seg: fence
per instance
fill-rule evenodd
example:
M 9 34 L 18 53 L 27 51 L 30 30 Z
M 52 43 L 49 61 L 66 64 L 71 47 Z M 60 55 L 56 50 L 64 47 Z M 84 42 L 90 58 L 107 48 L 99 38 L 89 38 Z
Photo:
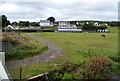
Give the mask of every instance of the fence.
M 0 81 L 10 81 L 6 72 L 5 67 L 5 56 L 4 52 L 0 52 Z

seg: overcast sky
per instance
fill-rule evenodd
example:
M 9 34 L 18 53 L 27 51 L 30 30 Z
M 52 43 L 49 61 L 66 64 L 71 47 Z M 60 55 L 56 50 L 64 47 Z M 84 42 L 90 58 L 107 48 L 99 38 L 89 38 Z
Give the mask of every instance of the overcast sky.
M 118 19 L 118 1 L 120 0 L 26 0 L 23 2 L 22 2 L 19 0 L 1 0 L 0 3 L 0 14 L 3 15 L 3 14 L 6 15 L 11 22 L 16 21 L 22 21 L 20 20 L 27 21 L 34 21 L 39 22 L 40 19 L 46 19 L 51 16 L 56 17 L 54 18 L 58 21 L 75 20 L 91 20 L 108 21 L 117 21 Z

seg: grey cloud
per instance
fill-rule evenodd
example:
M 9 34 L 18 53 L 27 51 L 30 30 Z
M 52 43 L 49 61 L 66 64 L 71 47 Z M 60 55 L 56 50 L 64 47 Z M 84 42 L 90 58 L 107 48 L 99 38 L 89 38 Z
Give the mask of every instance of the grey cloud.
M 117 20 L 117 15 L 116 15 L 118 12 L 118 3 L 108 2 L 81 2 L 77 1 L 79 2 L 66 3 L 62 3 L 46 2 L 15 2 L 14 4 L 18 5 L 19 7 L 20 5 L 20 10 L 18 10 L 15 12 L 4 12 L 5 15 L 6 13 L 10 20 L 11 19 L 17 19 L 24 18 L 22 19 L 27 18 L 25 19 L 30 18 L 28 19 L 33 18 L 46 18 L 50 16 L 54 16 L 57 20 L 66 20 L 73 19 L 80 20 L 89 18 L 90 19 L 107 20 Z M 2 3 L 0 3 L 0 4 L 4 4 Z

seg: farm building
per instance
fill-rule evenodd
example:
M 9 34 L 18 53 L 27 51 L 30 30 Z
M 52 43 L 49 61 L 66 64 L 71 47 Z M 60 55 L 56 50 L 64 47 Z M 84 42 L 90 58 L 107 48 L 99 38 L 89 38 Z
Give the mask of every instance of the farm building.
M 59 21 L 59 26 L 70 26 L 70 23 L 67 21 Z
M 40 26 L 44 26 L 42 27 L 47 26 L 53 26 L 53 22 L 52 24 L 49 20 L 40 20 Z
M 3 29 L 15 29 L 13 26 L 9 25 L 8 26 Z
M 77 27 L 69 26 L 58 26 L 58 32 L 71 32 L 78 33 L 82 33 L 82 30 L 81 29 L 77 29 Z

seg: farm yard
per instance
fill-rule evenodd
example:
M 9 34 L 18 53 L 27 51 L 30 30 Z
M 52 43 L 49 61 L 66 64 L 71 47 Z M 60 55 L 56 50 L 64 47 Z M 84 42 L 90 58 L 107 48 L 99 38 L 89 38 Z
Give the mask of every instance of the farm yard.
M 120 69 L 119 71 L 120 66 L 118 63 L 120 59 L 118 55 L 118 33 L 117 28 L 110 28 L 110 30 L 113 30 L 113 33 L 52 33 L 48 32 L 32 33 L 22 33 L 22 36 L 26 36 L 30 34 L 31 34 L 40 38 L 42 38 L 49 41 L 59 47 L 64 50 L 64 54 L 66 55 L 58 58 L 56 58 L 49 62 L 46 62 L 35 64 L 23 66 L 21 66 L 23 70 L 22 77 L 22 79 L 26 79 L 35 75 L 37 75 L 45 72 L 49 72 L 50 74 L 49 78 L 54 79 L 60 78 L 65 79 L 87 79 L 101 79 L 110 78 L 110 76 L 116 74 L 120 73 Z M 18 67 L 14 67 L 8 68 L 14 80 L 15 79 L 19 79 L 19 70 L 20 66 L 16 66 Z M 59 73 L 62 69 L 65 72 L 63 72 L 64 74 L 62 78 L 59 74 Z M 104 68 L 102 69 L 94 69 L 90 70 L 91 67 L 100 68 Z M 105 37 L 100 36 L 103 34 Z M 71 69 L 66 69 L 66 68 L 70 68 Z M 32 38 L 33 37 L 29 38 L 32 39 Z M 96 65 L 98 66 L 95 66 Z M 96 72 L 97 71 L 99 72 Z M 88 74 L 85 74 L 86 73 Z

